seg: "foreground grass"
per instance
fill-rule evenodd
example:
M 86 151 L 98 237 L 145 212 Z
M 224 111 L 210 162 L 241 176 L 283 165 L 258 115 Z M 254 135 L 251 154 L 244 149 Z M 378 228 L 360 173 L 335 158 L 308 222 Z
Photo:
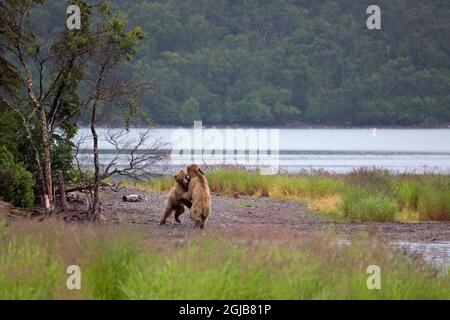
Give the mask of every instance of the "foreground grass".
M 410 174 L 392 175 L 385 171 L 365 169 L 357 171 L 347 175 L 316 174 L 306 175 L 290 175 L 284 174 L 273 176 L 263 176 L 254 171 L 248 171 L 230 168 L 213 170 L 206 173 L 212 192 L 227 194 L 243 194 L 255 196 L 264 196 L 305 202 L 315 211 L 353 220 L 376 221 L 405 221 L 450 220 L 450 176 L 427 174 Z M 173 180 L 170 176 L 159 179 L 155 179 L 137 184 L 138 188 L 154 191 L 167 191 L 173 186 Z
M 285 235 L 276 237 L 276 241 L 266 234 L 252 235 L 251 242 L 242 235 L 235 237 L 222 235 L 201 234 L 176 242 L 149 236 L 138 230 L 85 226 L 72 226 L 55 223 L 48 224 L 29 222 L 0 227 L 0 299 L 334 299 L 450 299 L 450 276 L 440 275 L 419 260 L 407 257 L 385 244 L 369 239 L 357 241 L 350 245 L 338 244 L 334 236 L 319 234 L 300 239 Z M 66 267 L 73 264 L 78 265 L 82 272 L 81 290 L 67 290 L 66 285 Z M 381 290 L 369 290 L 366 285 L 367 277 L 366 270 L 369 265 L 378 265 L 381 269 Z

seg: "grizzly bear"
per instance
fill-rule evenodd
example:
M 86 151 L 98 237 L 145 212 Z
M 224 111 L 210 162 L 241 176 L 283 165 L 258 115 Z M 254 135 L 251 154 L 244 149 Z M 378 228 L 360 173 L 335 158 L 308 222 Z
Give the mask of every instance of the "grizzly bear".
M 165 205 L 163 214 L 160 220 L 160 225 L 164 224 L 169 216 L 175 211 L 175 221 L 180 223 L 179 216 L 184 213 L 186 205 L 190 209 L 192 205 L 191 200 L 186 200 L 181 197 L 188 189 L 189 182 L 189 178 L 187 174 L 184 170 L 180 170 L 177 174 L 173 176 L 175 180 L 175 184 L 170 191 L 165 201 Z
M 211 211 L 211 198 L 210 191 L 207 180 L 202 170 L 196 164 L 192 164 L 187 167 L 187 173 L 190 179 L 188 191 L 183 194 L 182 198 L 186 200 L 192 200 L 192 206 L 190 209 L 190 218 L 195 222 L 195 226 L 199 226 L 203 230 L 206 221 Z

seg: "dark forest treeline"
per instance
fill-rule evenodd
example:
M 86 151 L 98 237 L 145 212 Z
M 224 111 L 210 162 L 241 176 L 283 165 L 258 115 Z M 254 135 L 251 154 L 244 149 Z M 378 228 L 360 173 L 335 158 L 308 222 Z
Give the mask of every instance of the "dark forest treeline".
M 159 89 L 141 96 L 140 107 L 158 124 L 192 124 L 193 120 L 202 120 L 207 124 L 226 124 L 279 125 L 298 123 L 358 126 L 371 125 L 418 125 L 429 126 L 450 122 L 450 2 L 443 0 L 422 1 L 404 0 L 377 0 L 382 12 L 382 30 L 368 30 L 366 26 L 367 8 L 373 1 L 260 0 L 246 1 L 220 0 L 185 0 L 127 1 L 107 1 L 110 6 L 127 14 L 131 25 L 142 27 L 148 37 L 141 43 L 138 55 L 121 71 L 127 75 L 153 84 Z M 66 2 L 50 1 L 41 10 L 40 19 L 47 22 L 45 32 L 51 35 L 64 26 Z

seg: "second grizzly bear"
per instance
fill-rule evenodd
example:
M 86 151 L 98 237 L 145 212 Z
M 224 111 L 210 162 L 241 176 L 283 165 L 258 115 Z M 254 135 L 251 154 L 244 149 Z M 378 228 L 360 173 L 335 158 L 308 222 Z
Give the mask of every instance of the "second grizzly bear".
M 192 200 L 192 206 L 190 210 L 190 218 L 203 230 L 206 221 L 211 211 L 211 200 L 210 191 L 207 180 L 204 174 L 197 164 L 192 164 L 187 167 L 187 173 L 190 178 L 189 186 L 188 187 L 188 191 L 182 195 L 182 198 L 188 200 Z
M 175 180 L 175 183 L 173 187 L 170 191 L 166 199 L 164 211 L 159 224 L 164 224 L 169 216 L 175 211 L 175 218 L 176 222 L 180 223 L 179 216 L 184 213 L 186 205 L 190 209 L 192 204 L 189 200 L 182 199 L 181 195 L 188 190 L 189 178 L 187 174 L 184 170 L 180 170 L 177 174 L 173 176 Z

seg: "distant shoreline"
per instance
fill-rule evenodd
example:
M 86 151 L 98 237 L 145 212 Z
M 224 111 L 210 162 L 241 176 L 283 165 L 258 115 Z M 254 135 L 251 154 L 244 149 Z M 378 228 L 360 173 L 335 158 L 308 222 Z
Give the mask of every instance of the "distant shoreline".
M 375 129 L 373 128 L 382 129 L 403 129 L 407 130 L 418 129 L 429 130 L 450 129 L 450 124 L 442 124 L 434 126 L 374 126 L 349 126 L 327 125 L 296 124 L 276 125 L 236 125 L 216 124 L 218 125 L 203 124 L 203 128 L 232 129 L 257 129 L 261 128 L 274 129 L 340 129 Z M 179 128 L 188 129 L 192 129 L 194 125 L 155 124 L 153 128 L 160 129 L 174 129 Z M 130 129 L 134 129 L 147 128 L 148 126 L 140 125 L 142 126 L 137 125 L 135 126 L 131 126 Z M 89 128 L 88 124 L 78 124 L 80 128 Z M 98 128 L 103 128 L 106 126 L 99 125 Z M 116 126 L 113 128 L 122 128 L 122 126 Z

